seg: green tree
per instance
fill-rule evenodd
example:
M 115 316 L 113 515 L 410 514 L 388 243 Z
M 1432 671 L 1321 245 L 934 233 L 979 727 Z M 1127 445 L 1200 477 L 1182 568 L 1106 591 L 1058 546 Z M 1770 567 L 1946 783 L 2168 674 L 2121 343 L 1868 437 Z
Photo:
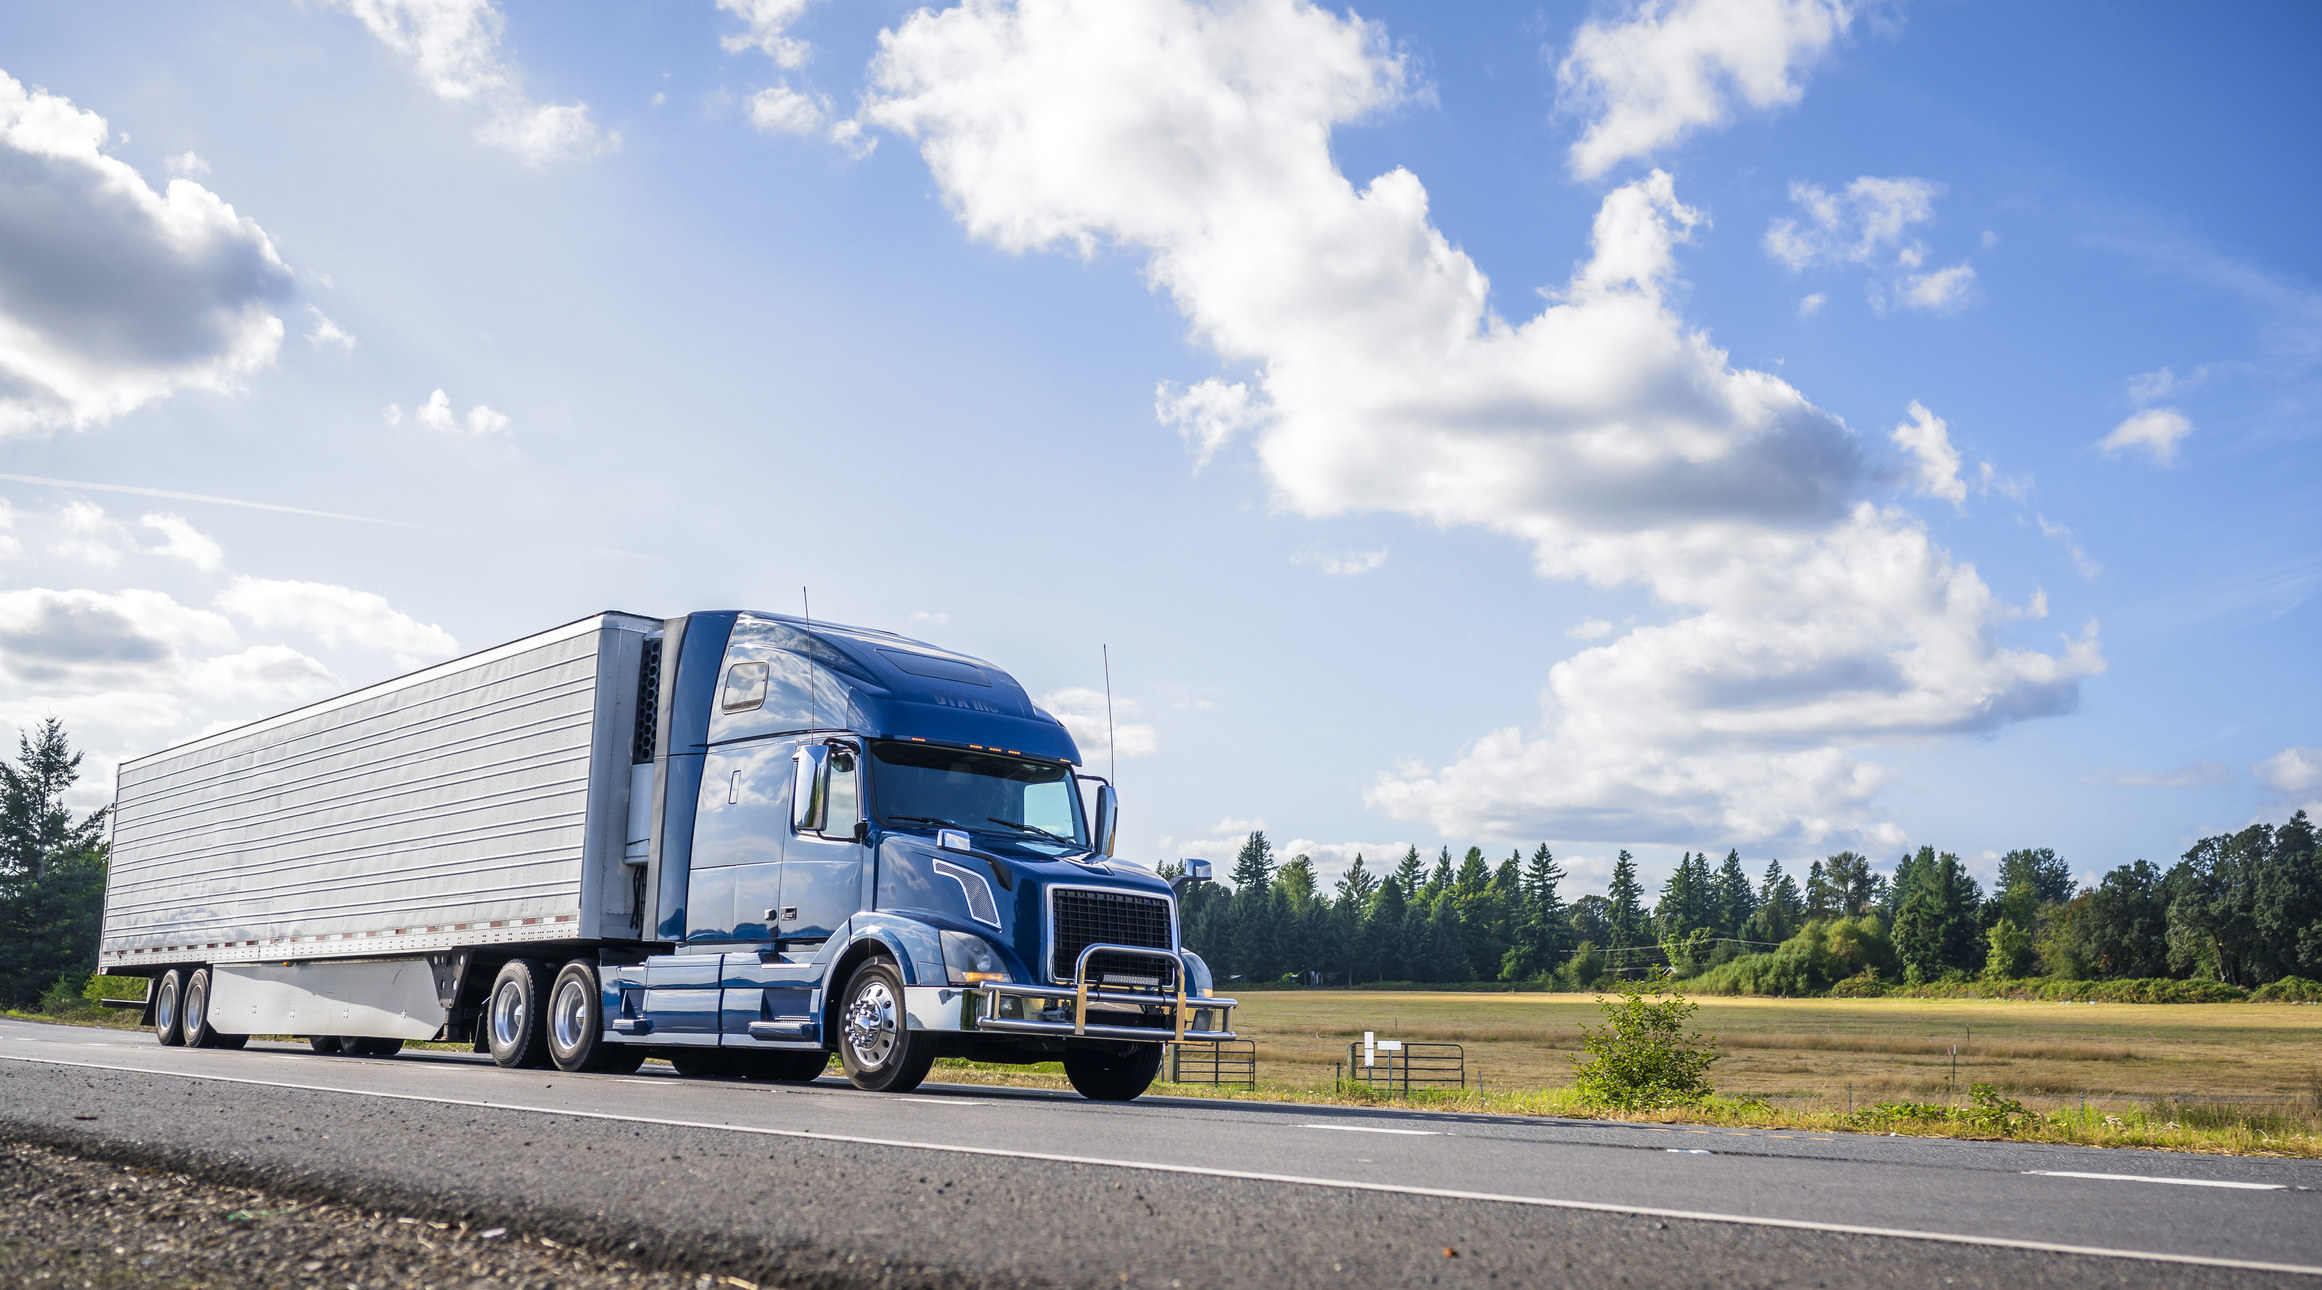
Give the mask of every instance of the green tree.
M 1600 948 L 1611 943 L 1612 929 L 1609 902 L 1605 896 L 1590 894 L 1573 901 L 1569 908 L 1567 920 L 1572 943 L 1587 942 Z
M 1453 893 L 1446 891 L 1437 896 L 1429 911 L 1424 966 L 1426 980 L 1438 982 L 1457 982 L 1471 979 L 1466 940 L 1457 901 Z
M 1837 914 L 1850 917 L 1866 912 L 1872 907 L 1876 896 L 1876 886 L 1869 858 L 1849 850 L 1827 857 L 1824 863 L 1826 877 Z
M 1408 931 L 1409 907 L 1401 881 L 1391 879 L 1382 883 L 1373 901 L 1365 923 L 1364 934 L 1370 950 L 1369 961 L 1377 980 L 1413 980 L 1415 976 L 1410 960 Z
M 1950 971 L 1973 972 L 1982 966 L 1985 956 L 1984 936 L 1977 917 L 1982 898 L 1978 885 L 1952 853 L 1937 854 L 1925 847 L 1907 866 L 1898 866 L 1898 875 L 1908 873 L 1907 888 L 1899 877 L 1896 889 L 1904 892 L 1895 921 L 1893 937 L 1897 953 L 1907 971 L 1915 971 L 1922 979 L 1933 980 Z
M 1819 921 L 1841 916 L 1843 912 L 1844 892 L 1831 882 L 1824 861 L 1816 860 L 1811 863 L 1804 890 L 1805 916 L 1808 922 Z
M 1986 937 L 1988 948 L 1982 974 L 1988 979 L 2008 979 L 2027 975 L 2032 961 L 2032 933 L 2014 922 L 2012 918 L 2003 915 L 1993 924 Z
M 1423 903 L 1431 907 L 1438 896 L 1451 889 L 1455 880 L 1455 873 L 1448 846 L 1440 849 L 1436 864 L 1429 872 L 1426 880 L 1420 888 L 1414 903 Z
M 1609 930 L 1611 947 L 1617 949 L 1648 943 L 1649 937 L 1642 901 L 1643 893 L 1636 876 L 1636 864 L 1630 853 L 1623 849 L 1618 852 L 1607 893 L 1605 915 Z
M 1795 881 L 1784 872 L 1778 860 L 1770 860 L 1762 880 L 1754 912 L 1744 936 L 1756 942 L 1778 944 L 1789 939 L 1807 919 L 1807 908 Z
M 1729 848 L 1729 852 L 1717 871 L 1714 892 L 1714 924 L 1720 936 L 1742 938 L 1756 910 L 1756 899 L 1738 856 L 1738 850 Z
M 2255 933 L 2265 948 L 2263 972 L 2267 981 L 2290 975 L 2322 979 L 2322 850 L 2318 850 L 2315 831 L 2302 808 L 2273 834 L 2267 861 L 2257 880 L 2252 913 Z
M 61 975 L 94 971 L 102 912 L 107 853 L 103 833 L 111 808 L 102 808 L 76 820 L 63 799 L 78 778 L 82 754 L 73 751 L 59 719 L 50 716 L 31 733 L 19 732 L 19 754 L 14 764 L 0 763 L 0 1004 L 29 1008 Z
M 1655 1002 L 1633 985 L 1624 985 L 1617 999 L 1599 1000 L 1605 1023 L 1602 1029 L 1583 1027 L 1582 1056 L 1575 1058 L 1576 1090 L 1591 1105 L 1630 1110 L 1698 1104 L 1713 1093 L 1706 1072 L 1718 1058 L 1715 1039 L 1684 1029 L 1698 1006 L 1679 993 Z
M 1403 899 L 1406 905 L 1416 898 L 1424 875 L 1424 864 L 1415 845 L 1407 848 L 1406 854 L 1399 863 L 1393 875 L 1393 881 L 1401 887 Z
M 1275 885 L 1288 900 L 1293 910 L 1302 914 L 1308 905 L 1315 900 L 1317 882 L 1311 857 L 1300 853 L 1281 868 L 1275 879 Z
M 1503 979 L 1524 980 L 1554 970 L 1568 956 L 1570 915 L 1557 889 L 1565 874 L 1545 843 L 1539 845 L 1526 863 L 1521 883 L 1522 901 L 1522 920 L 1509 952 L 1516 960 L 1503 963 Z
M 1238 853 L 1231 878 L 1236 891 L 1262 891 L 1271 886 L 1276 865 L 1273 848 L 1261 829 L 1250 833 Z
M 1710 922 L 1713 898 L 1710 874 L 1705 855 L 1698 857 L 1687 850 L 1666 882 L 1652 919 L 1654 933 L 1662 941 L 1681 940 L 1694 929 L 1705 926 Z
M 2001 858 L 1994 900 L 1998 907 L 1997 916 L 2006 917 L 2022 928 L 2030 929 L 2043 906 L 2062 904 L 2073 896 L 2073 885 L 2069 864 L 2049 848 L 2011 850 Z

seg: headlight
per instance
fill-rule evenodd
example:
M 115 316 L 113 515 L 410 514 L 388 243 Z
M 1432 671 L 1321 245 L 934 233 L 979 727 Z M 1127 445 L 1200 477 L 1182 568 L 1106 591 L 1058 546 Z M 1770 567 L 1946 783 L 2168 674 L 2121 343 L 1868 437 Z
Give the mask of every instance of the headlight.
M 993 946 L 983 938 L 970 934 L 942 929 L 939 935 L 950 985 L 972 985 L 989 981 L 1007 982 L 1010 978 Z

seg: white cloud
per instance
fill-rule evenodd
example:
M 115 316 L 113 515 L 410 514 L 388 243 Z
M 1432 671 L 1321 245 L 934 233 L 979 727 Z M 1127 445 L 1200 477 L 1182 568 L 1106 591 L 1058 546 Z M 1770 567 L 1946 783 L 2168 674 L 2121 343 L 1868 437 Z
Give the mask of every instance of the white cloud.
M 1960 456 L 1948 438 L 1947 423 L 1914 399 L 1908 406 L 1909 420 L 1896 426 L 1891 435 L 1892 441 L 1911 455 L 1915 465 L 1917 490 L 1924 494 L 1945 499 L 1957 504 L 1964 502 L 1967 492 L 1966 484 L 1959 478 Z
M 2174 406 L 2139 410 L 2117 425 L 2097 446 L 2109 455 L 2117 455 L 2133 449 L 2146 452 L 2157 465 L 2168 466 L 2175 464 L 2178 444 L 2194 430 L 2192 422 Z
M 2159 788 L 2205 787 L 2225 783 L 2231 779 L 2231 770 L 2221 762 L 2207 760 L 2164 771 L 2140 771 L 2102 770 L 2079 778 L 2082 783 L 2114 786 Z
M 950 621 L 950 615 L 946 612 L 913 611 L 912 616 L 914 620 L 940 626 L 946 624 Z
M 1826 296 L 1822 293 L 1817 292 L 1808 294 L 1800 299 L 1796 311 L 1799 318 L 1809 318 L 1818 314 L 1826 302 Z
M 188 178 L 199 178 L 211 173 L 211 166 L 193 151 L 189 150 L 181 154 L 165 159 L 164 167 L 170 175 Z
M 1975 271 L 1970 265 L 1963 263 L 1931 272 L 1906 276 L 1901 283 L 1901 300 L 1908 307 L 1934 313 L 1955 312 L 1973 302 L 1977 295 Z
M 1155 416 L 1161 423 L 1177 427 L 1184 440 L 1196 450 L 1195 467 L 1196 472 L 1236 435 L 1263 422 L 1263 410 L 1253 405 L 1249 386 L 1239 382 L 1229 383 L 1217 378 L 1208 378 L 1184 390 L 1165 380 L 1156 386 Z
M 401 425 L 404 414 L 400 405 L 392 403 L 383 411 L 383 419 L 386 425 L 392 427 Z
M 311 344 L 318 349 L 328 346 L 339 349 L 343 353 L 351 353 L 356 344 L 356 338 L 316 308 L 310 305 L 309 310 L 314 324 L 307 337 Z
M 1861 176 L 1836 193 L 1806 182 L 1792 182 L 1789 193 L 1801 216 L 1773 219 L 1762 242 L 1769 255 L 1796 273 L 1818 266 L 1867 265 L 1885 272 L 1870 283 L 1871 300 L 1882 312 L 1892 302 L 1928 312 L 1955 312 L 1976 299 L 1976 274 L 1968 263 L 1921 271 L 1930 251 L 1912 230 L 1933 220 L 1935 199 L 1943 193 L 1943 185 L 1923 178 Z M 1819 294 L 1808 297 L 1819 310 Z M 1802 301 L 1801 314 L 1811 312 Z
M 271 308 L 291 294 L 292 278 L 263 229 L 191 178 L 175 178 L 158 194 L 133 167 L 102 152 L 111 131 L 101 116 L 0 73 L 0 162 L 10 177 L 0 185 L 0 435 L 97 426 L 185 388 L 232 392 L 247 375 L 275 361 L 285 327 Z
M 201 572 L 217 572 L 223 565 L 223 549 L 216 541 L 198 530 L 180 516 L 155 512 L 139 518 L 140 525 L 159 534 L 163 542 L 152 550 L 153 554 L 186 562 Z
M 813 134 L 823 128 L 829 118 L 825 104 L 780 84 L 756 92 L 749 101 L 749 114 L 754 127 L 768 133 Z
M 44 552 L 51 556 L 103 567 L 118 566 L 124 555 L 136 551 L 136 541 L 127 528 L 111 518 L 102 508 L 84 501 L 70 500 L 60 505 L 40 528 L 45 531 Z
M 466 433 L 478 437 L 486 437 L 507 433 L 511 420 L 504 414 L 481 404 L 471 407 L 464 420 L 455 414 L 446 391 L 439 388 L 432 392 L 428 400 L 413 410 L 412 417 L 419 425 L 444 433 Z M 383 416 L 387 425 L 397 426 L 404 416 L 400 405 L 390 404 Z
M 718 0 L 718 9 L 743 19 L 746 31 L 721 38 L 721 45 L 730 53 L 756 47 L 783 68 L 801 67 L 812 53 L 810 44 L 787 35 L 787 28 L 801 16 L 812 0 Z
M 1558 69 L 1558 102 L 1561 110 L 1588 118 L 1586 129 L 1570 150 L 1569 167 L 1581 178 L 1596 178 L 1623 160 L 1646 157 L 1699 128 L 1727 122 L 1737 101 L 1760 110 L 1792 105 L 1802 96 L 1804 76 L 1849 28 L 1855 7 L 1839 0 L 1639 0 L 1612 16 L 1583 24 Z
M 1600 639 L 1612 635 L 1616 630 L 1613 624 L 1603 619 L 1590 618 L 1574 625 L 1566 630 L 1566 636 L 1576 640 L 1591 640 Z
M 167 679 L 175 675 L 188 654 L 231 645 L 236 635 L 226 619 L 215 613 L 183 606 L 162 592 L 136 589 L 113 593 L 35 588 L 0 592 L 0 673 L 13 682 L 69 691 Z
M 1110 727 L 1110 754 L 1121 759 L 1153 754 L 1158 748 L 1157 727 L 1133 720 L 1142 710 L 1136 701 L 1116 696 L 1109 723 L 1105 692 L 1083 687 L 1065 687 L 1040 696 L 1037 704 L 1064 725 L 1079 747 L 1085 764 L 1095 766 L 1108 751 L 1108 723 Z
M 2092 580 L 2101 572 L 2101 565 L 2088 555 L 2074 531 L 2067 526 L 2052 523 L 2043 516 L 2035 513 L 2035 520 L 2043 536 L 2059 542 L 2065 549 L 2076 569 L 2084 578 Z
M 2310 802 L 2322 793 L 2322 747 L 2293 746 L 2284 749 L 2256 765 L 2253 770 L 2261 783 L 2274 792 L 2287 798 L 2302 798 Z
M 1291 560 L 1293 564 L 1318 568 L 1328 576 L 1355 577 L 1375 570 L 1385 563 L 1388 553 L 1385 549 L 1346 552 L 1332 551 L 1317 545 L 1309 545 L 1293 553 Z
M 285 630 L 303 633 L 327 647 L 345 646 L 391 654 L 405 665 L 451 656 L 459 651 L 456 640 L 439 626 L 422 623 L 393 608 L 385 598 L 374 593 L 328 584 L 237 576 L 214 602 L 217 609 L 264 630 Z
M 232 699 L 255 699 L 286 704 L 327 693 L 338 685 L 338 679 L 320 662 L 292 648 L 278 644 L 254 646 L 234 654 L 217 656 L 197 662 L 188 671 L 188 680 L 205 694 Z
M 1381 778 L 1368 800 L 1397 818 L 1428 820 L 1445 833 L 1582 838 L 1890 837 L 1871 804 L 1887 772 L 1856 757 L 1857 748 L 1983 730 L 2073 707 L 2079 680 L 2103 667 L 2092 627 L 2053 655 L 2006 645 L 2000 629 L 2041 610 L 2004 604 L 1906 512 L 1872 506 L 1861 443 L 1836 419 L 1772 374 L 1740 369 L 1669 303 L 1676 249 L 1702 220 L 1660 172 L 1608 193 L 1594 223 L 1592 255 L 1537 316 L 1514 323 L 1491 311 L 1487 278 L 1430 223 L 1420 180 L 1397 169 L 1356 188 L 1331 160 L 1333 126 L 1401 101 L 1407 73 L 1376 26 L 1287 0 L 1200 7 L 1168 0 L 1032 0 L 917 13 L 883 36 L 864 117 L 913 138 L 969 233 L 1006 249 L 1132 250 L 1223 362 L 1260 375 L 1232 405 L 1246 416 L 1278 505 L 1307 517 L 1385 510 L 1439 525 L 1481 525 L 1527 543 L 1540 575 L 1648 590 L 1669 616 L 1553 666 L 1539 726 L 1487 734 L 1450 767 L 1405 766 Z M 1228 435 L 1187 434 L 1213 451 Z
M 476 134 L 480 142 L 507 150 L 529 164 L 596 156 L 619 146 L 619 136 L 598 131 L 585 103 L 541 104 L 523 92 L 521 74 L 504 59 L 501 47 L 505 18 L 490 0 L 332 0 L 335 5 L 356 17 L 388 48 L 412 59 L 420 79 L 442 100 L 475 105 L 488 115 Z
M 1209 831 L 1213 834 L 1239 835 L 1245 838 L 1248 833 L 1265 830 L 1267 822 L 1262 818 L 1240 818 L 1228 816 L 1218 821 Z

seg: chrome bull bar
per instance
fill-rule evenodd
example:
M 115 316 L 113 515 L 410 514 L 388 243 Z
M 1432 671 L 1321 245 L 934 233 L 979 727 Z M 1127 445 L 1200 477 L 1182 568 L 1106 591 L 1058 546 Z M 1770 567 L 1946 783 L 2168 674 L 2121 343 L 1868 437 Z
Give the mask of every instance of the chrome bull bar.
M 1073 1036 L 1142 1042 L 1216 1042 L 1236 1037 L 1227 1024 L 1237 1000 L 1213 996 L 1188 996 L 1185 988 L 1191 975 L 1182 957 L 1174 951 L 1099 943 L 1087 946 L 1078 954 L 1072 987 L 990 982 L 977 987 L 982 1005 L 973 1021 L 974 1029 L 994 1032 Z M 1177 988 L 1174 995 L 1159 991 L 1144 993 L 1092 988 L 1088 974 L 1091 957 L 1100 953 L 1142 957 L 1176 965 Z M 1090 1005 L 1128 1009 L 1169 1008 L 1171 1024 L 1168 1028 L 1088 1023 Z M 1000 1017 L 1002 999 L 1016 998 L 1028 1013 L 1034 1000 L 1051 1004 L 1069 1001 L 1074 1006 L 1070 1022 Z M 1219 1013 L 1217 1029 L 1196 1028 L 1192 1023 L 1199 1012 Z

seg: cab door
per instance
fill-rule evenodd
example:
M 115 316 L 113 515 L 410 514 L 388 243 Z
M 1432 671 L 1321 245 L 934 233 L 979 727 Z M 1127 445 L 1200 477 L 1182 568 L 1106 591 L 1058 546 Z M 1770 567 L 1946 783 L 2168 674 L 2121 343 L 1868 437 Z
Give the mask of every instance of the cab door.
M 818 826 L 796 823 L 803 813 L 794 809 L 781 863 L 780 898 L 774 936 L 786 946 L 828 939 L 861 908 L 867 850 L 864 844 L 861 751 L 852 741 L 829 742 L 826 796 Z M 810 761 L 801 748 L 793 767 L 806 767 Z M 809 772 L 794 769 L 794 782 Z

